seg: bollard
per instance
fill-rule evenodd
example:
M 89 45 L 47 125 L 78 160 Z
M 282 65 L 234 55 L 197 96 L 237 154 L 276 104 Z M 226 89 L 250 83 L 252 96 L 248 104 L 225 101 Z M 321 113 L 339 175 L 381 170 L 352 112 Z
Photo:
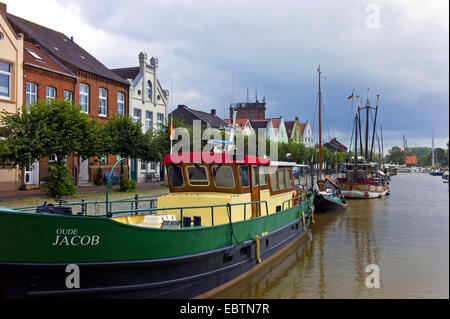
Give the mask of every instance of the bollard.
M 194 216 L 193 218 L 193 222 L 194 226 L 201 226 L 201 216 Z
M 135 194 L 134 198 L 135 200 L 135 208 L 137 211 L 138 207 L 138 198 L 139 200 L 138 194 Z M 136 212 L 135 215 L 138 215 L 138 212 Z
M 95 201 L 95 216 L 98 216 L 99 214 L 100 207 L 99 205 L 99 201 L 97 201 L 99 200 Z
M 83 197 L 81 200 L 82 204 L 81 205 L 81 212 L 83 215 L 87 215 L 87 208 L 85 203 L 84 205 L 85 200 Z
M 190 227 L 191 225 L 191 217 L 187 216 L 184 216 L 182 220 L 183 226 L 184 227 Z

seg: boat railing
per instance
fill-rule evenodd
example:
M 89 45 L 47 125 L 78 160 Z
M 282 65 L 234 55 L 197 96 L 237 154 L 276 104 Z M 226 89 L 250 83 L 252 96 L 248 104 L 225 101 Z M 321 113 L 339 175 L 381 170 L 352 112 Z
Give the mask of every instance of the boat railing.
M 302 203 L 302 201 L 308 200 L 309 203 L 310 198 L 310 194 L 306 193 L 304 193 L 290 199 L 284 200 L 282 203 L 282 210 L 286 209 L 285 208 L 285 203 L 287 206 L 286 210 L 292 207 Z M 298 204 L 292 205 L 290 204 L 294 204 L 297 200 L 298 202 Z
M 167 211 L 173 211 L 175 210 L 180 212 L 180 220 L 183 221 L 183 216 L 187 211 L 195 209 L 211 209 L 211 225 L 215 225 L 214 220 L 215 212 L 220 208 L 226 208 L 229 215 L 229 219 L 232 220 L 232 208 L 238 206 L 243 207 L 243 221 L 252 218 L 252 208 L 248 209 L 248 205 L 256 205 L 260 211 L 260 205 L 264 203 L 265 211 L 265 216 L 269 215 L 269 211 L 268 204 L 266 200 L 241 203 L 234 203 L 210 205 L 194 206 L 167 207 L 157 208 L 156 205 L 156 198 L 140 198 L 136 195 L 134 199 L 123 199 L 113 200 L 108 202 L 108 210 L 101 210 L 104 212 L 100 214 L 99 204 L 106 204 L 106 201 L 93 201 L 67 202 L 62 205 L 67 206 L 80 206 L 81 211 L 76 213 L 77 215 L 84 216 L 111 217 L 121 217 L 156 214 Z M 298 205 L 308 198 L 308 194 L 300 194 L 300 195 L 284 201 L 282 203 L 282 211 L 284 211 L 285 207 L 290 208 L 294 206 L 294 201 L 298 200 Z M 16 207 L 13 210 L 28 211 L 35 210 L 42 205 L 34 205 L 30 206 Z M 130 204 L 130 208 L 126 209 L 112 210 L 112 205 L 116 203 Z M 89 210 L 88 209 L 89 205 L 94 205 L 95 214 L 88 214 Z M 147 207 L 139 207 L 139 203 L 149 203 Z M 54 203 L 55 207 L 60 204 Z
M 179 211 L 180 215 L 180 220 L 182 221 L 186 211 L 194 209 L 211 209 L 211 225 L 214 225 L 214 219 L 215 209 L 220 208 L 227 208 L 229 215 L 229 220 L 232 220 L 232 207 L 239 206 L 243 206 L 244 218 L 243 220 L 247 220 L 247 206 L 249 205 L 260 204 L 264 203 L 265 207 L 266 215 L 269 215 L 267 200 L 262 201 L 256 201 L 241 203 L 234 203 L 211 205 L 187 206 L 172 207 L 168 207 L 143 209 L 137 209 L 113 211 L 109 211 L 108 217 L 112 217 L 122 215 L 121 217 L 130 215 L 130 214 L 135 216 L 140 215 L 147 215 L 156 214 L 167 211 Z M 251 211 L 249 217 L 252 218 Z M 183 227 L 183 223 L 181 223 L 181 227 Z
M 113 210 L 113 207 L 117 208 L 119 205 L 124 210 L 126 206 L 130 207 L 130 210 L 134 210 L 142 208 L 155 208 L 157 205 L 157 196 L 139 196 L 137 193 L 133 198 L 129 198 L 105 201 L 106 200 L 98 201 L 100 200 L 91 201 L 87 201 L 83 199 L 81 201 L 73 202 L 65 202 L 61 205 L 65 206 L 69 206 L 79 215 L 88 216 L 100 216 L 104 214 Z M 15 210 L 26 211 L 34 211 L 43 204 L 38 205 L 34 205 L 17 207 L 11 208 Z M 55 206 L 59 206 L 59 202 L 46 203 L 51 204 Z

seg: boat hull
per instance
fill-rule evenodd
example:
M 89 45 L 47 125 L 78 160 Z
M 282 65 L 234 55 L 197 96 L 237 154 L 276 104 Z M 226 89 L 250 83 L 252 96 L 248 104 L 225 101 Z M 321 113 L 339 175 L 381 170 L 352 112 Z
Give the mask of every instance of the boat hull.
M 326 196 L 318 194 L 320 195 L 314 195 L 314 209 L 316 213 L 322 212 L 333 211 L 345 208 L 347 205 L 342 199 L 342 198 L 334 196 Z
M 387 195 L 388 191 L 387 190 L 377 191 L 370 191 L 350 190 L 342 190 L 343 195 L 347 198 L 356 199 L 368 199 L 381 198 Z
M 47 297 L 68 298 L 192 298 L 224 284 L 247 272 L 259 264 L 258 256 L 262 262 L 305 234 L 302 223 L 301 208 L 307 213 L 305 219 L 305 228 L 309 228 L 312 212 L 308 212 L 309 204 L 301 204 L 277 213 L 241 222 L 233 223 L 231 229 L 229 224 L 188 230 L 168 230 L 168 234 L 184 233 L 184 240 L 177 243 L 180 247 L 195 245 L 201 246 L 200 242 L 217 237 L 222 237 L 228 244 L 212 249 L 176 256 L 129 260 L 131 256 L 117 255 L 115 261 L 104 261 L 105 257 L 111 259 L 110 253 L 101 250 L 108 238 L 100 239 L 96 248 L 98 261 L 85 261 L 93 257 L 82 258 L 77 254 L 66 254 L 63 261 L 43 250 L 39 243 L 39 238 L 17 242 L 15 248 L 22 253 L 6 254 L 4 248 L 0 246 L 0 298 L 43 298 Z M 68 288 L 66 282 L 71 272 L 66 272 L 66 268 L 73 263 L 79 268 L 80 288 Z M 171 238 L 161 241 L 156 244 L 166 248 L 167 252 L 174 251 L 171 247 Z M 31 251 L 41 250 L 43 260 L 25 261 L 33 259 Z M 141 229 L 125 225 L 133 230 L 146 233 L 151 238 L 155 230 Z M 121 253 L 123 243 L 116 242 L 116 251 Z M 69 221 L 72 217 L 51 216 Z M 208 234 L 201 234 L 202 230 L 213 231 Z M 23 254 L 23 249 L 28 249 L 31 253 Z M 10 238 L 7 242 L 12 243 L 16 238 Z M 151 246 L 146 253 L 152 255 Z M 14 256 L 23 260 L 12 260 Z M 233 239 L 231 247 L 229 238 Z M 69 249 L 74 247 L 65 246 Z

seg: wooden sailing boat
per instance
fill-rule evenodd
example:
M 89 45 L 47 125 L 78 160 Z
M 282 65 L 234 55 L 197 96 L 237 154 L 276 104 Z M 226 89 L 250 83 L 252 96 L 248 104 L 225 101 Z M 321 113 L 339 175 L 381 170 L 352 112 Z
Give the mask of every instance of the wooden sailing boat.
M 345 177 L 337 179 L 345 197 L 350 198 L 366 199 L 373 198 L 380 198 L 390 194 L 390 190 L 388 184 L 388 177 L 385 173 L 381 171 L 381 164 L 372 162 L 372 156 L 374 143 L 374 139 L 376 132 L 376 120 L 378 111 L 379 95 L 377 95 L 377 103 L 375 109 L 375 117 L 372 135 L 372 141 L 369 153 L 369 116 L 371 108 L 368 95 L 365 107 L 357 107 L 357 111 L 355 115 L 353 130 L 355 138 L 354 153 L 353 163 L 346 162 Z M 361 130 L 361 112 L 363 109 L 366 113 L 365 120 L 365 139 L 364 137 L 365 148 L 363 148 L 363 140 Z M 359 149 L 360 153 L 358 157 L 358 139 L 359 141 Z
M 324 176 L 322 171 L 323 165 L 322 147 L 321 120 L 321 112 L 322 114 L 321 105 L 321 76 L 320 65 L 317 71 L 318 71 L 319 82 L 318 93 L 318 111 L 319 133 L 319 174 L 315 189 L 314 203 L 315 211 L 318 212 L 323 212 L 345 208 L 347 205 L 339 187 L 337 183 L 329 176 Z

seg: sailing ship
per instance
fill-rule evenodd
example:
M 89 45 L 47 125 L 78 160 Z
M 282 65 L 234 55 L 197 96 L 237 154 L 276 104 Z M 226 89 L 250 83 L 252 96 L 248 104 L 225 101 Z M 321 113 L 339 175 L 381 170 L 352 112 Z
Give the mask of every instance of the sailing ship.
M 344 196 L 341 192 L 340 188 L 334 180 L 329 176 L 325 176 L 323 173 L 323 162 L 322 139 L 322 122 L 321 118 L 322 114 L 321 103 L 321 76 L 320 65 L 317 70 L 318 72 L 318 119 L 319 141 L 318 145 L 319 151 L 319 174 L 315 184 L 314 199 L 315 212 L 322 212 L 331 211 L 347 207 Z
M 354 141 L 354 154 L 352 163 L 348 160 L 345 164 L 345 176 L 338 178 L 338 182 L 345 197 L 348 198 L 362 199 L 381 198 L 390 194 L 390 189 L 388 185 L 388 181 L 387 170 L 381 171 L 381 158 L 378 163 L 372 162 L 374 142 L 376 135 L 378 140 L 379 155 L 383 154 L 382 147 L 382 136 L 380 142 L 376 133 L 376 124 L 379 101 L 379 95 L 377 95 L 371 145 L 369 150 L 369 118 L 371 107 L 368 94 L 366 103 L 364 107 L 357 106 L 357 110 L 354 119 L 353 129 Z M 361 111 L 366 110 L 365 123 L 365 136 L 364 140 L 365 146 L 363 149 L 363 138 L 361 132 Z M 358 141 L 359 147 L 360 156 L 358 156 Z
M 429 172 L 430 175 L 435 176 L 443 176 L 443 172 L 444 173 L 439 167 L 435 165 L 435 156 L 434 137 L 434 131 L 432 131 L 432 154 L 431 152 L 432 158 L 432 163 L 431 168 Z
M 237 280 L 250 270 L 261 266 L 304 236 L 313 221 L 313 197 L 312 193 L 296 195 L 291 166 L 280 164 L 274 167 L 269 159 L 247 155 L 240 159 L 231 153 L 192 153 L 166 154 L 162 162 L 166 167 L 170 193 L 158 198 L 157 207 L 113 211 L 106 200 L 105 215 L 89 216 L 86 211 L 75 214 L 69 204 L 65 206 L 44 205 L 32 208 L 37 210 L 0 208 L 0 298 L 50 297 L 65 298 L 181 298 L 204 297 L 233 280 Z M 81 279 L 76 287 L 70 277 L 76 268 Z

